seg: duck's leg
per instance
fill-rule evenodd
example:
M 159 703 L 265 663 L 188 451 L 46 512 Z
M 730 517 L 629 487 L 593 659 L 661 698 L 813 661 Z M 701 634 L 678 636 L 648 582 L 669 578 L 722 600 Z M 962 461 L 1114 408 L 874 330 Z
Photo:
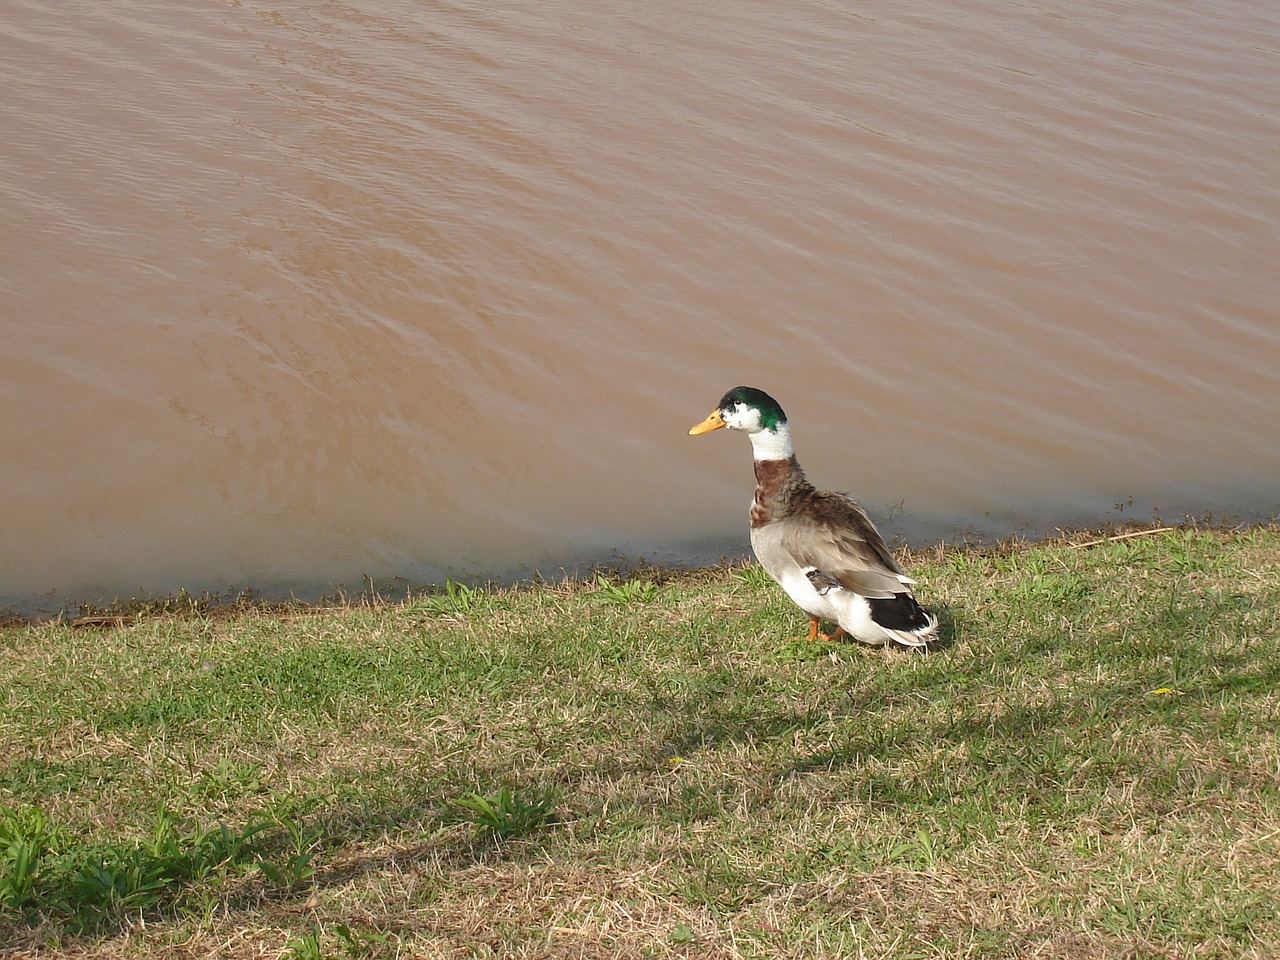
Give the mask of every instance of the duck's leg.
M 824 641 L 834 641 L 838 640 L 845 635 L 845 631 L 842 627 L 838 627 L 832 634 L 819 633 L 819 618 L 809 615 L 809 632 L 807 638 L 807 642 Z

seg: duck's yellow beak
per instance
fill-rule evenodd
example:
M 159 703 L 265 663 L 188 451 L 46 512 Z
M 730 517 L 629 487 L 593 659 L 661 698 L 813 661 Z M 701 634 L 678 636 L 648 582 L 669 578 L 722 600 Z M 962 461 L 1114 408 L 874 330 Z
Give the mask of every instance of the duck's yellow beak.
M 690 428 L 688 432 L 690 436 L 703 434 L 727 426 L 718 408 L 716 409 L 703 421 Z

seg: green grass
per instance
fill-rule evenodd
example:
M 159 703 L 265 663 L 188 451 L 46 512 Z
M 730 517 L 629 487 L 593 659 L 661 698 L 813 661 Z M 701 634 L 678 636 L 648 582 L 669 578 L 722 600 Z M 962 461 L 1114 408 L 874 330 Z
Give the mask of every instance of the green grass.
M 940 612 L 948 639 L 928 654 L 801 642 L 805 619 L 756 568 L 665 573 L 491 592 L 458 584 L 402 602 L 274 609 L 175 603 L 73 625 L 52 623 L 0 629 L 0 957 L 388 957 L 1271 957 L 1280 938 L 1280 532 L 1185 530 L 1116 539 L 925 551 L 906 558 L 924 602 Z

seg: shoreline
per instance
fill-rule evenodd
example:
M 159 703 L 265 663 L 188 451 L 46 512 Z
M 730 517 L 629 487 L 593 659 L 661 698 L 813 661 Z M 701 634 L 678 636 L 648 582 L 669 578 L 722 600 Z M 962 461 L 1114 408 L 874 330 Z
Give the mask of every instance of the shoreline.
M 0 630 L 61 621 L 78 627 L 121 626 L 139 619 L 162 616 L 232 616 L 240 612 L 292 612 L 394 604 L 447 591 L 451 583 L 488 592 L 506 592 L 589 584 L 599 576 L 667 582 L 716 570 L 754 565 L 755 560 L 746 544 L 740 556 L 721 555 L 716 563 L 652 563 L 642 557 L 631 559 L 615 553 L 611 559 L 582 564 L 554 579 L 538 575 L 507 580 L 476 578 L 450 579 L 442 583 L 411 584 L 396 576 L 382 584 L 368 578 L 358 591 L 339 584 L 316 590 L 310 599 L 285 591 L 260 591 L 253 588 L 188 593 L 184 588 L 175 593 L 120 598 L 98 603 L 65 600 L 58 609 L 43 609 L 34 604 L 23 606 L 0 606 Z M 910 566 L 914 558 L 937 557 L 949 552 L 996 554 L 1030 546 L 1089 541 L 1078 546 L 1093 545 L 1184 530 L 1218 533 L 1278 529 L 1275 521 L 1231 523 L 1185 517 L 1181 522 L 1123 520 L 1075 527 L 1057 527 L 1044 536 L 1026 536 L 1017 533 L 990 539 L 979 536 L 910 547 L 890 540 L 892 552 Z

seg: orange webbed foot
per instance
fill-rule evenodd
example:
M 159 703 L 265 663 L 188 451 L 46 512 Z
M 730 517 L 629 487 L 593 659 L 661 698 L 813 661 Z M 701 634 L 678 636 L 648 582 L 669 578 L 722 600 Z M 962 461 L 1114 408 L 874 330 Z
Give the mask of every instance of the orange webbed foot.
M 844 628 L 839 627 L 831 634 L 819 633 L 819 618 L 809 617 L 809 630 L 807 638 L 807 642 L 823 641 L 825 642 L 840 640 L 845 634 Z

